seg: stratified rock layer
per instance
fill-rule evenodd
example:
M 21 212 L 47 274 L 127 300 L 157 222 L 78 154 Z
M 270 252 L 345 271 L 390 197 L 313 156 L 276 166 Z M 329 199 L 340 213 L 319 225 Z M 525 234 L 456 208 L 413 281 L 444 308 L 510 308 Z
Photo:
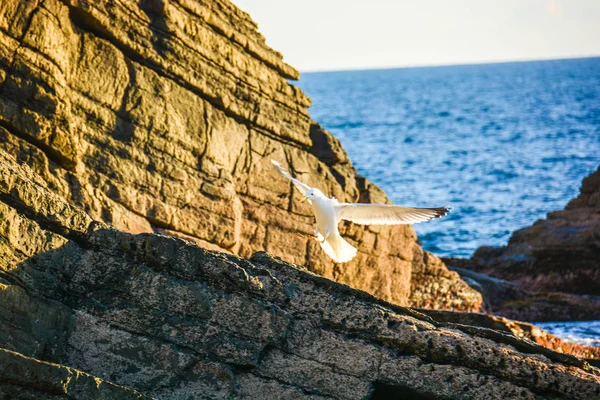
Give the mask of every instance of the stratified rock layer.
M 569 203 L 564 210 L 548 213 L 547 219 L 538 221 L 532 226 L 515 232 L 506 247 L 498 248 L 483 247 L 477 250 L 467 266 L 479 272 L 514 282 L 524 290 L 533 291 L 560 292 L 600 296 L 600 168 L 583 180 L 580 195 Z M 600 301 L 597 297 L 594 301 L 596 305 L 595 318 L 600 314 Z
M 201 248 L 192 241 L 156 234 L 133 234 L 114 230 L 65 202 L 25 165 L 20 165 L 0 150 L 0 347 L 27 357 L 68 366 L 161 399 L 213 398 L 300 398 L 377 399 L 381 398 L 476 399 L 592 399 L 600 393 L 600 372 L 578 358 L 553 351 L 501 331 L 462 324 L 438 322 L 414 310 L 392 304 L 284 262 L 265 253 L 256 253 L 250 260 Z M 35 373 L 28 358 L 15 363 L 30 375 Z M 0 383 L 0 390 L 8 390 L 13 381 Z M 50 373 L 67 377 L 66 371 L 54 369 Z
M 288 181 L 278 176 L 268 160 L 277 159 L 306 182 L 343 201 L 388 201 L 385 195 L 355 172 L 339 142 L 311 120 L 306 109 L 311 101 L 287 80 L 297 78 L 299 73 L 282 61 L 282 56 L 268 47 L 249 16 L 225 0 L 144 0 L 140 1 L 76 0 L 5 0 L 0 3 L 0 147 L 32 167 L 47 183 L 48 188 L 95 218 L 130 233 L 161 232 L 191 239 L 203 246 L 245 256 L 264 249 L 329 278 L 357 287 L 397 304 L 469 310 L 478 310 L 482 298 L 436 257 L 421 250 L 411 226 L 367 228 L 348 224 L 340 229 L 360 251 L 354 262 L 337 266 L 323 254 L 317 244 L 302 236 L 313 232 L 313 218 L 307 204 L 298 205 L 298 196 Z

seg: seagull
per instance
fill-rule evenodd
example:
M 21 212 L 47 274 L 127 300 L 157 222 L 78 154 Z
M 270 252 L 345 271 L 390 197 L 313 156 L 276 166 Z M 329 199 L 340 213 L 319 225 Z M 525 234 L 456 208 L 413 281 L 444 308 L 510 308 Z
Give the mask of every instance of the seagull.
M 385 225 L 410 224 L 423 222 L 446 215 L 451 209 L 446 207 L 434 208 L 422 208 L 404 207 L 386 204 L 360 203 L 341 203 L 335 198 L 329 198 L 318 189 L 309 186 L 290 175 L 278 161 L 270 160 L 278 172 L 291 181 L 304 197 L 311 204 L 316 221 L 316 225 L 313 239 L 318 241 L 324 252 L 337 263 L 348 262 L 355 257 L 357 249 L 347 242 L 339 233 L 338 225 L 341 220 L 345 220 L 364 225 L 376 224 Z

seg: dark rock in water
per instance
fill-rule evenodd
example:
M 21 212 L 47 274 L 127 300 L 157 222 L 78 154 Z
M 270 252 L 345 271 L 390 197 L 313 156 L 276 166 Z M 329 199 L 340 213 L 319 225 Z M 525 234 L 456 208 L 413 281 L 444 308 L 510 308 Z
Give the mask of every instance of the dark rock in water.
M 530 227 L 522 229 L 514 233 L 506 247 L 498 248 L 483 247 L 477 250 L 468 264 L 469 268 L 519 284 L 521 288 L 531 291 L 562 292 L 596 296 L 600 296 L 600 168 L 583 180 L 580 195 L 569 203 L 564 210 L 549 213 L 547 219 L 538 221 Z
M 411 226 L 383 227 L 341 225 L 342 232 L 360 251 L 355 260 L 341 267 L 333 263 L 308 236 L 314 229 L 314 219 L 307 203 L 302 204 L 289 182 L 278 175 L 269 161 L 274 158 L 310 184 L 343 201 L 389 201 L 383 192 L 356 174 L 340 142 L 309 118 L 310 98 L 287 81 L 299 78 L 298 72 L 282 61 L 282 55 L 269 48 L 251 18 L 226 0 L 179 0 L 124 2 L 100 0 L 1 1 L 0 10 L 0 147 L 31 167 L 48 183 L 48 188 L 87 212 L 93 218 L 130 233 L 160 232 L 191 239 L 205 247 L 247 257 L 258 251 L 269 251 L 331 279 L 354 286 L 397 304 L 478 311 L 482 298 L 436 257 L 421 250 Z
M 133 234 L 112 229 L 65 202 L 25 165 L 20 165 L 0 150 L 0 347 L 9 351 L 11 369 L 1 368 L 0 393 L 23 393 L 22 398 L 65 394 L 64 384 L 78 376 L 74 368 L 88 373 L 75 383 L 76 398 L 128 398 L 138 394 L 102 381 L 107 380 L 153 397 L 169 399 L 208 398 L 328 398 L 352 399 L 400 397 L 442 399 L 572 398 L 589 400 L 600 392 L 600 371 L 577 357 L 553 351 L 503 330 L 452 322 L 441 322 L 416 310 L 394 305 L 371 295 L 327 279 L 265 253 L 257 253 L 250 259 L 204 249 L 192 241 L 158 234 Z M 23 389 L 25 379 L 36 380 L 28 389 Z
M 595 320 L 600 319 L 600 299 L 596 296 L 585 296 L 556 292 L 540 292 L 524 290 L 523 285 L 480 273 L 464 267 L 469 265 L 469 261 L 462 259 L 443 259 L 450 269 L 459 273 L 463 280 L 481 293 L 484 299 L 484 310 L 489 313 L 509 318 L 527 321 L 562 321 Z M 460 267 L 454 265 L 463 265 Z

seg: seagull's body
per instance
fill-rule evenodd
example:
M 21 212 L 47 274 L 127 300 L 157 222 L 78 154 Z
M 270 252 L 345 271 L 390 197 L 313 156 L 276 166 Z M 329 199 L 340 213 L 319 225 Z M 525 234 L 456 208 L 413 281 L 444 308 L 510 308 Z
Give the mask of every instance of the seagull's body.
M 311 204 L 316 221 L 314 239 L 318 241 L 325 253 L 335 261 L 340 263 L 350 261 L 356 254 L 357 250 L 340 236 L 338 225 L 340 220 L 347 220 L 359 224 L 382 224 L 386 225 L 401 224 L 408 224 L 426 221 L 443 216 L 449 212 L 449 208 L 421 208 L 403 207 L 385 204 L 345 203 L 340 203 L 334 198 L 329 198 L 318 189 L 310 187 L 292 176 L 276 161 L 272 160 L 273 165 L 285 177 L 291 180 L 294 185 Z
M 329 198 L 317 189 L 313 189 L 313 195 L 309 200 L 311 204 L 316 221 L 316 226 L 314 236 L 319 243 L 326 254 L 337 262 L 343 262 L 350 261 L 356 254 L 357 250 L 341 237 L 338 228 L 339 221 L 337 208 L 339 204 L 335 198 Z

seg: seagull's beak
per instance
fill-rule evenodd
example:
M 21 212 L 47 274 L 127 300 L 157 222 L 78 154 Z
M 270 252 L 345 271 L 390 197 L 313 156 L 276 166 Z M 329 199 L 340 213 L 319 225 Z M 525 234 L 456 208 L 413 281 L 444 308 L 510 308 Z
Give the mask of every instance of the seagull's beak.
M 307 199 L 308 198 L 303 196 L 300 201 L 301 202 L 305 202 Z

